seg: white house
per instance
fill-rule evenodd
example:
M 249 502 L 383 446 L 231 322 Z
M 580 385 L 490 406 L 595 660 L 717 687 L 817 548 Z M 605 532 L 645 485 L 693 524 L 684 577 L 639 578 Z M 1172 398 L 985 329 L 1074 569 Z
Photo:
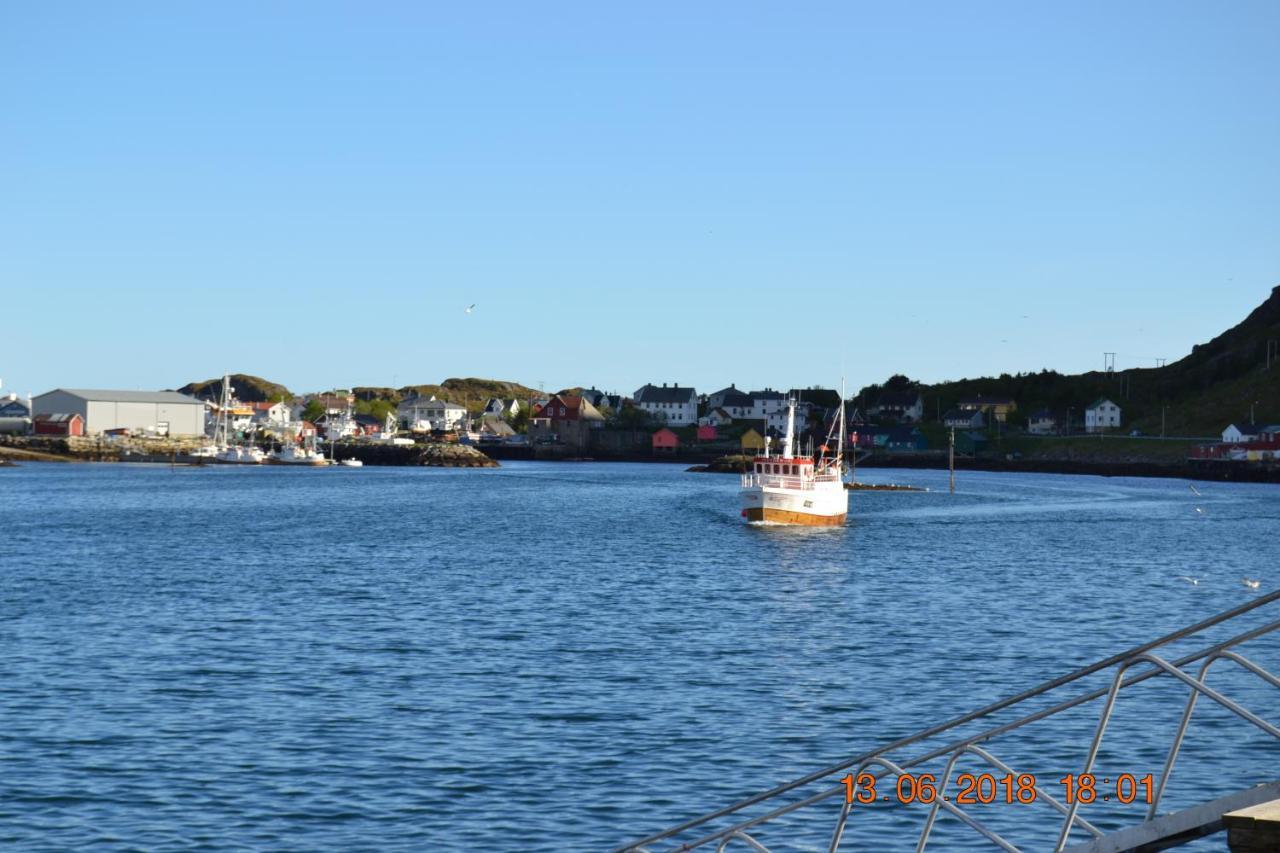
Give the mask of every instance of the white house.
M 672 426 L 696 425 L 698 418 L 698 401 L 695 388 L 664 384 L 660 387 L 648 384 L 637 390 L 634 396 L 635 406 Z
M 483 414 L 495 416 L 500 418 L 505 417 L 513 417 L 518 414 L 521 408 L 518 400 L 514 398 L 490 398 L 486 404 Z
M 780 428 L 785 428 L 786 396 L 781 392 L 766 388 L 762 390 L 749 392 L 754 408 L 751 418 L 758 420 L 766 420 L 771 426 L 777 421 L 779 414 L 784 425 Z
M 1058 429 L 1058 420 L 1050 411 L 1042 409 L 1031 414 L 1028 418 L 1028 432 L 1037 435 L 1046 435 L 1055 433 Z
M 1121 408 L 1107 398 L 1099 398 L 1085 410 L 1085 427 L 1087 433 L 1096 433 L 1119 428 L 1121 424 Z
M 427 398 L 419 397 L 408 398 L 402 401 L 397 408 L 397 414 L 400 421 L 408 429 L 415 431 L 452 431 L 463 427 L 467 419 L 466 409 L 462 406 L 440 400 L 433 395 Z
M 1231 423 L 1222 433 L 1222 443 L 1233 444 L 1250 442 L 1258 440 L 1264 430 L 1260 425 L 1247 423 Z
M 760 410 L 765 412 L 764 418 L 769 429 L 783 434 L 787 428 L 788 408 L 785 398 L 778 405 L 774 405 L 772 400 L 767 401 L 767 408 L 763 406 Z M 806 427 L 813 408 L 811 403 L 804 401 L 797 401 L 795 409 L 795 427 L 797 432 Z
M 883 392 L 875 403 L 868 407 L 868 414 L 875 417 L 890 418 L 905 423 L 917 423 L 923 418 L 923 397 L 917 390 L 907 391 L 889 391 Z
M 257 402 L 251 404 L 253 412 L 252 418 L 253 422 L 261 426 L 272 428 L 286 427 L 290 425 L 292 418 L 291 408 L 288 404 L 281 402 Z
M 699 419 L 699 426 L 712 426 L 719 427 L 732 424 L 734 419 L 724 408 L 714 408 L 709 411 L 707 415 Z
M 708 413 L 719 409 L 732 418 L 747 419 L 759 419 L 764 416 L 757 413 L 755 400 L 748 394 L 739 390 L 733 384 L 708 396 L 707 405 Z

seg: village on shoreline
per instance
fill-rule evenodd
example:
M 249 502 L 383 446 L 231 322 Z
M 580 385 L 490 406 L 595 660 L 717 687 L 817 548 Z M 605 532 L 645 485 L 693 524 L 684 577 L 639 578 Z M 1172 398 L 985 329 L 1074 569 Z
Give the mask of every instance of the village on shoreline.
M 1106 396 L 1061 413 L 1042 408 L 1026 413 L 1012 397 L 979 394 L 957 399 L 945 409 L 917 388 L 886 387 L 843 400 L 836 389 L 810 388 L 742 390 L 733 384 L 708 394 L 671 382 L 647 384 L 628 395 L 578 387 L 543 396 L 515 383 L 486 380 L 447 380 L 432 394 L 413 386 L 401 390 L 362 388 L 270 398 L 270 382 L 236 374 L 225 410 L 221 405 L 222 381 L 198 382 L 179 391 L 131 391 L 58 389 L 23 399 L 13 394 L 0 395 L 0 458 L 184 462 L 223 418 L 234 441 L 269 449 L 308 444 L 366 464 L 486 467 L 511 459 L 701 462 L 706 470 L 736 470 L 785 431 L 788 402 L 794 402 L 801 444 L 820 445 L 843 406 L 849 433 L 845 438 L 863 467 L 945 468 L 953 444 L 959 468 L 1173 476 L 1280 481 L 1280 424 L 1231 422 L 1215 437 L 1148 436 L 1126 426 L 1123 407 Z M 471 396 L 483 388 L 508 392 L 508 396 Z
M 800 448 L 820 447 L 842 415 L 851 459 L 857 466 L 918 468 L 958 467 L 975 469 L 1280 481 L 1280 286 L 1244 320 L 1174 363 L 1115 369 L 1114 353 L 1106 353 L 1105 369 L 1068 376 L 1049 370 L 928 385 L 899 374 L 850 394 L 820 386 L 746 390 L 733 383 L 709 393 L 673 381 L 649 382 L 628 394 L 575 385 L 550 394 L 512 381 L 454 377 L 436 385 L 366 386 L 302 394 L 256 376 L 234 374 L 157 392 L 61 388 L 23 397 L 0 390 L 0 459 L 74 459 L 148 461 L 276 461 L 386 465 L 490 466 L 502 460 L 602 460 L 700 463 L 708 470 L 738 470 L 782 436 L 793 404 Z

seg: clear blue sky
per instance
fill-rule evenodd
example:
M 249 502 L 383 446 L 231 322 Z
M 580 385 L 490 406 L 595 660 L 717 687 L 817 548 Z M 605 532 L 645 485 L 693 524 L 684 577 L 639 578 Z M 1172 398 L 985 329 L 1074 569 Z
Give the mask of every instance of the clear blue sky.
M 159 388 L 233 371 L 259 374 L 300 389 L 480 376 L 631 391 L 644 381 L 781 386 L 838 383 L 842 362 L 852 388 L 900 370 L 925 381 L 1021 370 L 1099 368 L 1110 350 L 1121 368 L 1179 356 L 1241 319 L 1280 281 L 1280 3 L 1266 2 L 924 3 L 492 3 L 6 3 L 0 13 L 0 367 L 6 390 L 39 392 L 55 386 Z

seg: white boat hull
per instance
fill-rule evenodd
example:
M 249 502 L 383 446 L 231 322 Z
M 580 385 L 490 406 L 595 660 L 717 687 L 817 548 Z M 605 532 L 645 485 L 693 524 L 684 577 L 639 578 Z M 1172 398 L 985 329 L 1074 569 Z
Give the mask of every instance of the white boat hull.
M 749 523 L 800 525 L 805 526 L 839 526 L 845 523 L 848 510 L 848 495 L 841 482 L 824 488 L 802 489 L 777 488 L 766 486 L 752 486 L 742 489 L 743 516 Z

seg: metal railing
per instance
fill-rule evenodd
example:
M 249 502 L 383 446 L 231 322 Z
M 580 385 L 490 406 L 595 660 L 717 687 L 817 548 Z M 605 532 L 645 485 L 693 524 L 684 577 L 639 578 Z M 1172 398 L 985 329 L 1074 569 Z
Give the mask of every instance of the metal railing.
M 804 478 L 796 476 L 753 473 L 748 473 L 741 475 L 742 488 L 764 487 L 769 488 L 779 488 L 793 490 L 812 490 L 818 485 L 823 485 L 840 482 L 840 475 L 834 472 L 816 474 L 811 478 Z
M 946 758 L 945 770 L 937 777 L 937 793 L 926 806 L 915 849 L 924 852 L 940 812 L 944 811 L 1002 850 L 1017 851 L 1017 846 L 944 795 L 954 783 L 952 775 L 960 758 L 970 756 L 1015 777 L 1019 771 L 995 756 L 990 740 L 1090 702 L 1104 699 L 1092 739 L 1077 775 L 1091 774 L 1120 693 L 1152 678 L 1170 678 L 1188 688 L 1186 704 L 1145 815 L 1148 822 L 1156 818 L 1199 698 L 1205 697 L 1280 743 L 1280 729 L 1208 685 L 1207 676 L 1218 661 L 1232 662 L 1274 689 L 1280 690 L 1280 678 L 1233 649 L 1280 629 L 1280 620 L 1270 621 L 1170 661 L 1154 652 L 1280 600 L 1279 589 L 1234 608 L 965 715 L 934 726 L 644 838 L 617 849 L 616 853 L 654 853 L 658 850 L 689 850 L 714 844 L 718 853 L 734 842 L 761 853 L 769 850 L 757 836 L 765 825 L 807 809 L 806 817 L 833 822 L 827 849 L 834 853 L 855 823 L 850 820 L 855 797 L 865 781 L 891 776 L 899 779 L 912 768 Z M 1075 830 L 1097 839 L 1104 833 L 1080 815 L 1080 797 L 1063 804 L 1037 784 L 1035 801 L 1046 803 L 1063 818 L 1054 849 L 1061 852 Z M 956 737 L 959 728 L 1052 693 L 1051 705 L 990 728 Z M 1110 685 L 1054 701 L 1069 685 L 1110 669 Z M 909 758 L 899 755 L 905 748 L 918 744 L 923 751 Z M 925 746 L 946 736 L 955 738 L 936 746 Z M 830 802 L 830 809 L 816 808 Z

